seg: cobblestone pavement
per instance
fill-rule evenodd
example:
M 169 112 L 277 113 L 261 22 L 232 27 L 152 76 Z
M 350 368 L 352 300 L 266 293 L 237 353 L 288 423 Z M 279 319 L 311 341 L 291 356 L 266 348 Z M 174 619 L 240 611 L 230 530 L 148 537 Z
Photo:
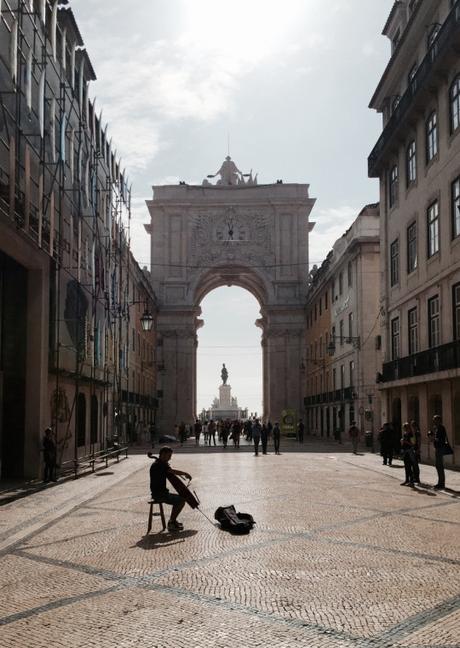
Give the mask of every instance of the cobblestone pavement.
M 174 454 L 172 465 L 190 472 L 204 512 L 212 518 L 216 506 L 234 503 L 239 510 L 252 513 L 258 523 L 249 536 L 232 536 L 221 531 L 198 512 L 186 507 L 181 517 L 186 529 L 178 534 L 160 533 L 159 518 L 155 518 L 152 532 L 146 537 L 149 458 L 140 454 L 96 474 L 33 494 L 0 508 L 0 648 L 129 648 L 217 648 L 262 646 L 332 648 L 460 648 L 460 473 L 448 472 L 447 482 L 452 491 L 438 492 L 427 486 L 414 489 L 400 486 L 403 465 L 384 467 L 377 455 L 336 454 L 333 447 L 321 453 L 295 452 L 255 457 L 250 452 L 187 450 Z M 435 484 L 435 470 L 422 465 L 422 481 Z

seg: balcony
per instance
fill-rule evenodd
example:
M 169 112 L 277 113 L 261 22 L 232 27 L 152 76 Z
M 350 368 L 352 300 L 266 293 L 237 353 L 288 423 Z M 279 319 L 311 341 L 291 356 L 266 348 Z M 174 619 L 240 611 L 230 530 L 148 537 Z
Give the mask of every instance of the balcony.
M 381 381 L 383 383 L 415 377 L 450 369 L 455 369 L 460 367 L 460 339 L 448 344 L 423 351 L 419 353 L 386 363 L 384 363 Z
M 455 52 L 454 47 L 460 45 L 460 0 L 457 0 L 451 11 L 419 67 L 406 91 L 402 96 L 399 102 L 370 155 L 368 159 L 368 177 L 379 177 L 379 163 L 397 132 L 405 123 L 412 108 L 416 107 L 417 99 L 423 99 L 423 91 L 430 91 L 433 81 L 434 74 L 440 67 L 447 54 L 451 51 L 456 62 L 459 55 Z

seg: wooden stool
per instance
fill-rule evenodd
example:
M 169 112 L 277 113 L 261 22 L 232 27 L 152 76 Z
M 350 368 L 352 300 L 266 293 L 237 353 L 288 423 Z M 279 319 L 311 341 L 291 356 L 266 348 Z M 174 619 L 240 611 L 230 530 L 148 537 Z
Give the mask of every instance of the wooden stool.
M 150 506 L 149 510 L 148 525 L 147 534 L 149 534 L 151 530 L 152 526 L 152 516 L 160 516 L 162 523 L 162 531 L 166 529 L 166 524 L 163 506 L 163 503 L 152 499 L 148 501 Z M 153 505 L 158 505 L 160 511 L 156 512 L 153 512 Z

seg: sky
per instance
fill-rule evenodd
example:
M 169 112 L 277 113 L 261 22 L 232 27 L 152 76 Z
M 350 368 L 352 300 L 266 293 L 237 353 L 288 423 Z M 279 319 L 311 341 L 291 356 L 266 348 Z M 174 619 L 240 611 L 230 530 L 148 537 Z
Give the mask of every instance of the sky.
M 174 184 L 181 180 L 196 184 L 219 169 L 230 144 L 230 154 L 241 170 L 258 172 L 259 184 L 279 180 L 310 184 L 310 196 L 318 199 L 310 217 L 316 224 L 309 241 L 310 264 L 320 264 L 337 238 L 345 231 L 365 204 L 378 201 L 378 183 L 367 178 L 367 158 L 381 132 L 381 117 L 367 107 L 389 58 L 391 44 L 381 33 L 394 0 L 235 0 L 225 3 L 218 0 L 134 0 L 129 5 L 123 0 L 73 0 L 72 7 L 98 79 L 89 90 L 100 111 L 133 186 L 131 238 L 133 253 L 141 266 L 150 264 L 150 242 L 142 224 L 149 222 L 145 201 L 152 197 L 152 185 Z M 198 409 L 208 407 L 219 389 L 221 362 L 226 362 L 233 393 L 248 410 L 261 412 L 262 379 L 261 375 L 260 330 L 253 326 L 260 308 L 252 295 L 238 288 L 219 288 L 202 300 L 204 326 L 199 332 L 198 373 Z

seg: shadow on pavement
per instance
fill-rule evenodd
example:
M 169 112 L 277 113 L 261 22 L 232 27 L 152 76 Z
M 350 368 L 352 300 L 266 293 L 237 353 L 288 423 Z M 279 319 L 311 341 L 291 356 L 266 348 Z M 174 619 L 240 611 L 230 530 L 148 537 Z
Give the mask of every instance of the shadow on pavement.
M 148 550 L 160 548 L 161 546 L 165 547 L 184 542 L 187 538 L 192 537 L 197 534 L 197 530 L 186 530 L 173 533 L 167 532 L 162 532 L 147 535 L 140 539 L 132 548 L 135 546 L 142 548 L 140 549 Z

